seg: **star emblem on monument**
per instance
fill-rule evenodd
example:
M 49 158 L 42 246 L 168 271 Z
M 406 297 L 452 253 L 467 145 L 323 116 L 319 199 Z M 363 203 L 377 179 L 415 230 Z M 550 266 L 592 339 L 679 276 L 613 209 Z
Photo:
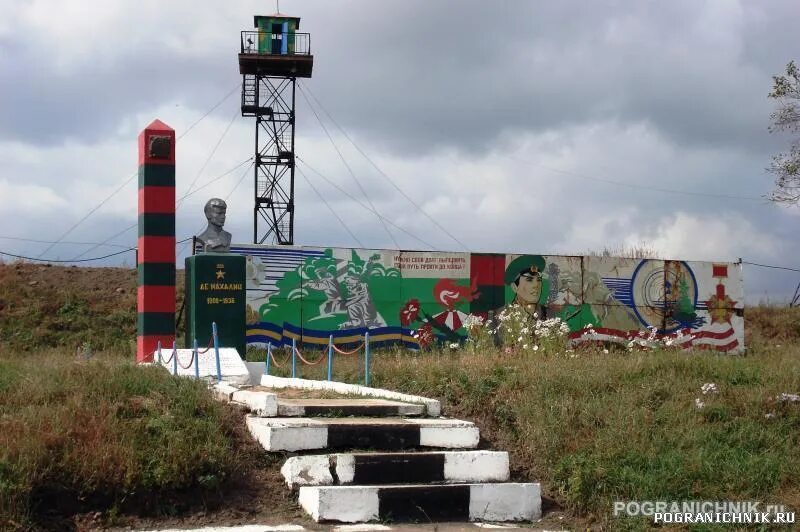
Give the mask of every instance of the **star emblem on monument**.
M 224 280 L 225 276 L 225 274 L 224 270 L 217 270 L 216 273 L 216 279 L 219 280 Z

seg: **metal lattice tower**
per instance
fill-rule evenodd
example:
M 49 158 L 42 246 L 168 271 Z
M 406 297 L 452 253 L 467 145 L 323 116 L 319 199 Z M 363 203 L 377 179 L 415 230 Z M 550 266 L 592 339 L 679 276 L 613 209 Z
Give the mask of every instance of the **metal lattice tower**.
M 256 118 L 254 178 L 254 222 L 253 243 L 294 244 L 294 236 L 295 110 L 296 78 L 310 78 L 314 60 L 310 52 L 310 34 L 297 32 L 300 19 L 277 13 L 270 16 L 254 16 L 256 31 L 241 31 L 241 48 L 239 56 L 240 72 L 243 76 L 241 106 L 243 116 Z

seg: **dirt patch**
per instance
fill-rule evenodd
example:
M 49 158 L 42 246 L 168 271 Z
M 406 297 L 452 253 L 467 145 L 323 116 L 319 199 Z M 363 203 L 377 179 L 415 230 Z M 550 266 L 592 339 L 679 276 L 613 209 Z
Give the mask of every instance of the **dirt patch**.
M 331 391 L 321 390 L 312 390 L 288 388 L 280 389 L 272 388 L 261 386 L 254 386 L 248 390 L 275 393 L 279 398 L 294 399 L 362 399 L 365 397 L 358 395 L 346 394 L 342 394 Z

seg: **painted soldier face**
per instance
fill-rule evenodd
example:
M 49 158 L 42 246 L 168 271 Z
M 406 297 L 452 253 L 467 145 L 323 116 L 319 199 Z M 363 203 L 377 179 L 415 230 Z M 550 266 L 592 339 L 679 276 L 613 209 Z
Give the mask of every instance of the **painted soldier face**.
M 537 273 L 526 272 L 520 275 L 517 282 L 511 284 L 511 289 L 515 292 L 517 301 L 525 305 L 537 304 L 541 295 L 542 285 L 542 280 L 541 275 Z

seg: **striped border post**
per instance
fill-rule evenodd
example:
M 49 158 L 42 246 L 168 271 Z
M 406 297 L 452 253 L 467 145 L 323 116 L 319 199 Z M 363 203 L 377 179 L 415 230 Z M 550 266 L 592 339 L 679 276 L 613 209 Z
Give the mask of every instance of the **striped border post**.
M 168 345 L 175 341 L 175 277 L 176 273 L 175 228 L 175 131 L 159 120 L 155 120 L 141 132 L 138 138 L 139 159 L 138 218 L 138 279 L 137 302 L 138 321 L 137 336 L 137 362 L 151 362 L 153 352 L 157 344 Z

